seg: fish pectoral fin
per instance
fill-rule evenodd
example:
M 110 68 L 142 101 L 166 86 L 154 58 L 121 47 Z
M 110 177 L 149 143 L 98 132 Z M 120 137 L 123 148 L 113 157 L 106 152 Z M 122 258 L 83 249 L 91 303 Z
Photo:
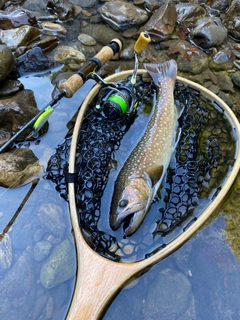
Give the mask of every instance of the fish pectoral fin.
M 182 133 L 182 129 L 179 127 L 178 126 L 174 137 L 173 146 L 174 150 L 176 148 L 180 140 L 180 138 Z
M 146 173 L 150 179 L 151 181 L 151 187 L 155 187 L 154 186 L 161 178 L 163 174 L 164 169 L 163 165 L 159 165 L 159 166 L 150 167 L 147 171 Z
M 175 106 L 177 114 L 177 119 L 179 119 L 182 115 L 184 111 L 185 107 L 179 104 L 175 104 Z

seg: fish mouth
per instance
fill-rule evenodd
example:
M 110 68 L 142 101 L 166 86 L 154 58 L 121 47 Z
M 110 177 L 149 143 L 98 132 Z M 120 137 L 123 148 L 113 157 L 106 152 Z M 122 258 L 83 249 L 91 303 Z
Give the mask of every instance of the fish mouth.
M 145 213 L 143 216 L 143 209 L 142 211 L 138 212 L 140 211 L 131 214 L 127 217 L 124 219 L 123 224 L 124 235 L 126 236 L 130 236 L 137 231 L 137 230 L 142 222 L 145 215 Z
M 124 236 L 129 236 L 133 234 L 138 228 L 142 222 L 144 218 L 146 213 L 145 211 L 145 207 L 141 204 L 136 204 L 138 205 L 131 206 L 131 208 L 127 208 L 117 213 L 115 217 L 116 217 L 115 221 L 112 221 L 111 226 L 112 229 L 115 230 L 119 229 L 122 224 L 123 224 Z

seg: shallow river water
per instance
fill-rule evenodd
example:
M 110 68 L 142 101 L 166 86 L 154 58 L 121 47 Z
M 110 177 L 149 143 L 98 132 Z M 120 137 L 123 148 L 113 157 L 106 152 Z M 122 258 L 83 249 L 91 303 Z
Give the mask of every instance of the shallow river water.
M 240 290 L 240 237 L 238 232 L 240 224 L 240 178 L 238 177 L 224 202 L 220 206 L 201 230 L 177 251 L 154 266 L 144 274 L 120 291 L 103 316 L 104 320 L 117 320 L 127 316 L 130 320 L 140 319 L 149 320 L 153 319 L 166 320 L 234 320 L 240 319 L 240 306 L 239 302 Z M 12 259 L 15 269 L 11 272 L 1 272 L 0 277 L 0 320 L 12 320 L 17 319 L 28 320 L 52 319 L 56 320 L 65 319 L 73 295 L 77 271 L 76 253 L 69 212 L 68 203 L 60 197 L 52 181 L 45 179 L 45 171 L 29 183 L 13 190 L 0 187 L 0 230 L 4 239 L 7 233 L 11 239 L 12 251 Z M 38 157 L 45 170 L 49 159 L 57 147 L 63 140 L 68 131 L 67 125 L 92 86 L 92 82 L 88 82 L 70 99 L 62 99 L 49 121 L 49 129 L 47 133 L 36 141 L 30 142 L 29 146 Z M 53 88 L 51 81 L 56 69 L 46 74 L 32 75 L 20 78 L 25 88 L 33 90 L 39 110 L 50 101 Z M 55 279 L 45 279 L 43 274 L 47 267 L 47 263 L 52 256 L 52 264 L 59 262 L 58 251 L 66 251 L 67 261 L 57 269 L 58 274 Z M 59 232 L 55 232 L 38 216 L 53 209 L 53 216 L 61 217 L 61 221 L 57 218 L 56 228 Z M 44 245 L 43 250 L 39 248 L 39 242 Z M 64 39 L 65 45 L 68 39 Z M 54 220 L 48 221 L 53 224 Z

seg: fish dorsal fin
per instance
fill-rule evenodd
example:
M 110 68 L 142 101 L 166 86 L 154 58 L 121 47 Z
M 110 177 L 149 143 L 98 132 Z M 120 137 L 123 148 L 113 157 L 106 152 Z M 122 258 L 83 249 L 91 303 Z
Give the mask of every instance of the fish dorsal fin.
M 158 165 L 160 166 L 156 166 L 148 168 L 148 169 L 146 173 L 150 179 L 151 181 L 152 187 L 154 187 L 154 186 L 161 178 L 163 174 L 164 169 L 163 165 Z

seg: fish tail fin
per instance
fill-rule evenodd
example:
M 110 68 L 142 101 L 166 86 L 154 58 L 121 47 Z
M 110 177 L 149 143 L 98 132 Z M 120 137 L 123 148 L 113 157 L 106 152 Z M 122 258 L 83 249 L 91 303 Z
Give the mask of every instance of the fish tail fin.
M 177 64 L 175 60 L 169 60 L 159 64 L 144 64 L 144 67 L 148 73 L 149 73 L 153 80 L 156 86 L 157 85 L 158 85 L 162 78 L 165 77 L 171 78 L 174 80 L 176 79 L 177 73 Z

